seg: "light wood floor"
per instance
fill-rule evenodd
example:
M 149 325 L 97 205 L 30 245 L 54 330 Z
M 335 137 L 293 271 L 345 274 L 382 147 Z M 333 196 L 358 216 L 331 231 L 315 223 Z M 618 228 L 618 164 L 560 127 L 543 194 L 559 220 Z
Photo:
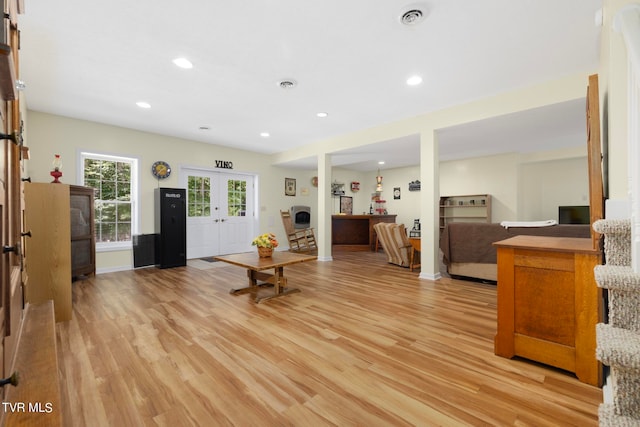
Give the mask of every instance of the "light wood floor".
M 514 425 L 518 426 L 597 425 L 597 410 L 602 390 L 580 383 L 573 375 L 524 360 L 509 360 L 493 355 L 493 339 L 496 329 L 496 285 L 442 279 L 436 282 L 417 279 L 419 272 L 387 264 L 383 253 L 335 253 L 333 262 L 302 263 L 285 269 L 290 284 L 299 287 L 303 292 L 255 305 L 250 295 L 230 295 L 228 289 L 246 284 L 246 271 L 227 264 L 204 270 L 191 266 L 162 270 L 152 268 L 101 275 L 73 284 L 73 320 L 57 326 L 64 419 L 69 426 L 288 426 Z

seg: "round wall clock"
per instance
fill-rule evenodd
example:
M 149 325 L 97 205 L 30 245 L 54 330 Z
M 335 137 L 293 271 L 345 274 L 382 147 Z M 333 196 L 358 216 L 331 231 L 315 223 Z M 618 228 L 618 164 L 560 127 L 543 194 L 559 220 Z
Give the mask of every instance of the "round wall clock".
M 152 166 L 151 170 L 153 175 L 158 179 L 165 179 L 169 177 L 171 172 L 171 169 L 168 163 L 163 161 L 156 161 Z

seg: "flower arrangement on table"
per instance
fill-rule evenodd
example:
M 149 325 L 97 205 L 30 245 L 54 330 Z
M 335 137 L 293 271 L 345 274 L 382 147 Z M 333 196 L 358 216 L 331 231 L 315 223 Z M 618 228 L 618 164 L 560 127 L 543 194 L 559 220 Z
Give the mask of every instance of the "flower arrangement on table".
M 271 256 L 274 248 L 278 247 L 279 244 L 276 237 L 273 233 L 265 233 L 258 236 L 252 241 L 252 246 L 257 246 L 259 255 L 262 257 L 266 257 Z

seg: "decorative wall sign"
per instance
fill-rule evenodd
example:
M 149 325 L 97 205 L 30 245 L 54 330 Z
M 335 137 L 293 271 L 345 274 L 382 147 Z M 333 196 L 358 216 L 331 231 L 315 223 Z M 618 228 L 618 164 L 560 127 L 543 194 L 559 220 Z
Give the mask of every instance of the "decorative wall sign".
M 295 196 L 296 194 L 296 180 L 293 178 L 285 178 L 285 195 L 288 196 Z
M 409 183 L 409 191 L 420 191 L 421 189 L 421 184 L 419 180 L 417 180 Z
M 355 182 L 351 182 L 351 191 L 354 192 L 358 192 L 360 189 L 360 182 L 354 181 Z
M 394 187 L 393 194 L 394 200 L 398 200 L 401 199 L 401 191 L 400 187 Z
M 215 160 L 215 167 L 218 168 L 229 169 L 233 169 L 233 162 L 229 161 L 217 160 Z

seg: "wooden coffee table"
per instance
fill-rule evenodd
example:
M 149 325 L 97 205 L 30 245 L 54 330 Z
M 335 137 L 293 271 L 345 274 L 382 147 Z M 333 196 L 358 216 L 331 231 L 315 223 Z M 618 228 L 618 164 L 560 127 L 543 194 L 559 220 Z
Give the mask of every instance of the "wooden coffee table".
M 301 291 L 298 288 L 287 288 L 287 280 L 284 276 L 284 267 L 293 264 L 316 260 L 317 256 L 281 251 L 275 251 L 271 257 L 264 258 L 260 258 L 256 252 L 252 252 L 233 254 L 213 257 L 214 259 L 242 267 L 246 268 L 249 281 L 249 286 L 244 288 L 232 289 L 231 294 L 241 294 L 253 292 L 256 294 L 255 302 L 258 303 L 274 298 Z M 260 297 L 257 293 L 259 289 L 268 286 L 273 286 L 274 290 L 273 294 Z M 274 269 L 273 274 L 263 271 Z M 258 280 L 265 283 L 258 284 Z

